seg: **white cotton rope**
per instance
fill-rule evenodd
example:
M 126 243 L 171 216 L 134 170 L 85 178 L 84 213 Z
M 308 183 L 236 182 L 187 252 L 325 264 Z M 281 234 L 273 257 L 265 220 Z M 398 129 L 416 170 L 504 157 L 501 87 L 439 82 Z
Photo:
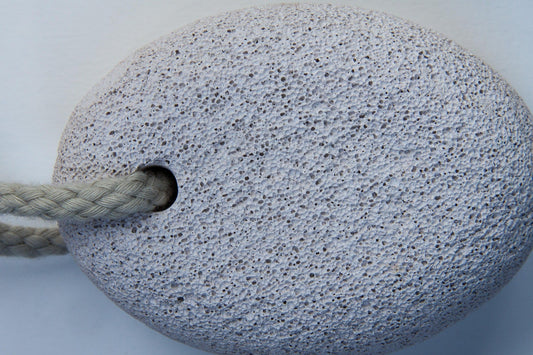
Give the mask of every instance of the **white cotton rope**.
M 81 222 L 99 218 L 110 220 L 120 219 L 138 213 L 145 213 L 157 211 L 166 208 L 175 196 L 175 182 L 166 174 L 157 169 L 138 170 L 129 176 L 108 178 L 89 183 L 76 183 L 61 185 L 47 185 L 31 186 L 18 184 L 0 183 L 0 214 L 35 217 L 46 219 L 76 221 Z M 57 228 L 33 228 L 12 226 L 0 223 L 0 255 L 32 257 L 68 253 L 65 244 Z
M 0 223 L 0 255 L 9 256 L 14 256 L 35 257 L 51 255 L 61 255 L 69 253 L 59 232 L 58 228 L 37 228 L 13 226 Z

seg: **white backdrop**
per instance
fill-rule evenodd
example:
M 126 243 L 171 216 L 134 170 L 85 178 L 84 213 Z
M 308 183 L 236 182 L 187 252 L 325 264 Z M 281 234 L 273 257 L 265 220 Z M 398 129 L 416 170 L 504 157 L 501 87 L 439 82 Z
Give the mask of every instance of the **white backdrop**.
M 225 0 L 154 0 L 150 1 L 90 0 L 40 0 L 12 1 L 0 0 L 0 181 L 31 183 L 50 183 L 58 143 L 62 130 L 74 106 L 91 87 L 120 61 L 136 49 L 153 40 L 199 18 L 252 5 L 274 4 L 279 1 Z M 69 256 L 33 260 L 0 258 L 0 354 L 206 354 L 173 341 L 151 330 L 119 309 L 92 285 Z M 444 34 L 471 51 L 503 75 L 520 94 L 529 107 L 533 109 L 533 1 L 450 0 L 444 1 L 405 0 L 343 1 L 331 0 L 330 3 L 343 3 L 387 12 L 410 20 Z M 531 257 L 514 279 L 495 297 L 464 320 L 425 342 L 403 350 L 397 354 L 533 354 L 533 259 Z M 35 225 L 43 223 L 0 216 L 0 221 Z

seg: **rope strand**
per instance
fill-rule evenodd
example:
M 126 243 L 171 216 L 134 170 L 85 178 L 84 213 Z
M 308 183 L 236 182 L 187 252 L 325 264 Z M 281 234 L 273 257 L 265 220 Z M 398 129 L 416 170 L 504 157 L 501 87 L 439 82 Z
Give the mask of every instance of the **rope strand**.
M 39 217 L 44 219 L 77 221 L 81 222 L 99 218 L 111 220 L 121 219 L 136 213 L 145 213 L 159 211 L 166 208 L 174 201 L 177 191 L 175 179 L 169 177 L 169 172 L 159 168 L 150 168 L 145 170 L 139 170 L 127 176 L 104 179 L 90 183 L 77 183 L 61 185 L 49 185 L 31 186 L 16 184 L 0 183 L 0 214 L 9 214 L 30 217 Z M 57 254 L 66 254 L 67 250 L 64 242 L 57 228 L 35 228 L 10 226 L 0 223 L 0 255 L 33 257 Z
M 52 255 L 63 255 L 68 253 L 64 240 L 60 235 L 58 228 L 38 228 L 11 226 L 6 224 L 0 223 L 0 255 L 7 256 L 21 256 L 29 258 Z

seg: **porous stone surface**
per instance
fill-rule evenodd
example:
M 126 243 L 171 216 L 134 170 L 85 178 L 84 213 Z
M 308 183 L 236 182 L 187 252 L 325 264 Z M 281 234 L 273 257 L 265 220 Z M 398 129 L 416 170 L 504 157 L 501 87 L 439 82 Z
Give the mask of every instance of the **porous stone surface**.
M 196 22 L 139 50 L 107 76 L 75 109 L 62 138 L 54 178 L 57 183 L 128 174 L 141 166 L 156 164 L 168 167 L 177 177 L 180 195 L 169 210 L 146 216 L 135 216 L 120 222 L 60 223 L 69 248 L 86 275 L 121 308 L 149 326 L 177 340 L 205 350 L 222 353 L 379 353 L 395 350 L 439 332 L 491 297 L 508 281 L 526 259 L 533 244 L 533 117 L 516 93 L 499 75 L 459 46 L 431 31 L 382 13 L 332 5 L 283 5 L 272 7 L 247 9 Z

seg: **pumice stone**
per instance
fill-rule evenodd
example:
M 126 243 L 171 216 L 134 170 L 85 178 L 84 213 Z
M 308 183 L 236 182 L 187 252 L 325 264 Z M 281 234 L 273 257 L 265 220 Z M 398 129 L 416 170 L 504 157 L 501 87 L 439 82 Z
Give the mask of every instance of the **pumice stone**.
M 72 255 L 95 285 L 126 312 L 167 336 L 206 351 L 229 354 L 380 353 L 393 351 L 427 338 L 460 319 L 496 293 L 514 275 L 527 258 L 533 243 L 533 117 L 515 91 L 493 70 L 458 45 L 429 30 L 385 14 L 343 6 L 294 4 L 241 10 L 201 20 L 144 47 L 116 67 L 76 107 L 62 137 L 53 180 L 60 183 L 129 174 L 141 167 L 155 165 L 171 170 L 179 186 L 174 204 L 164 211 L 113 222 L 61 223 L 60 227 Z

